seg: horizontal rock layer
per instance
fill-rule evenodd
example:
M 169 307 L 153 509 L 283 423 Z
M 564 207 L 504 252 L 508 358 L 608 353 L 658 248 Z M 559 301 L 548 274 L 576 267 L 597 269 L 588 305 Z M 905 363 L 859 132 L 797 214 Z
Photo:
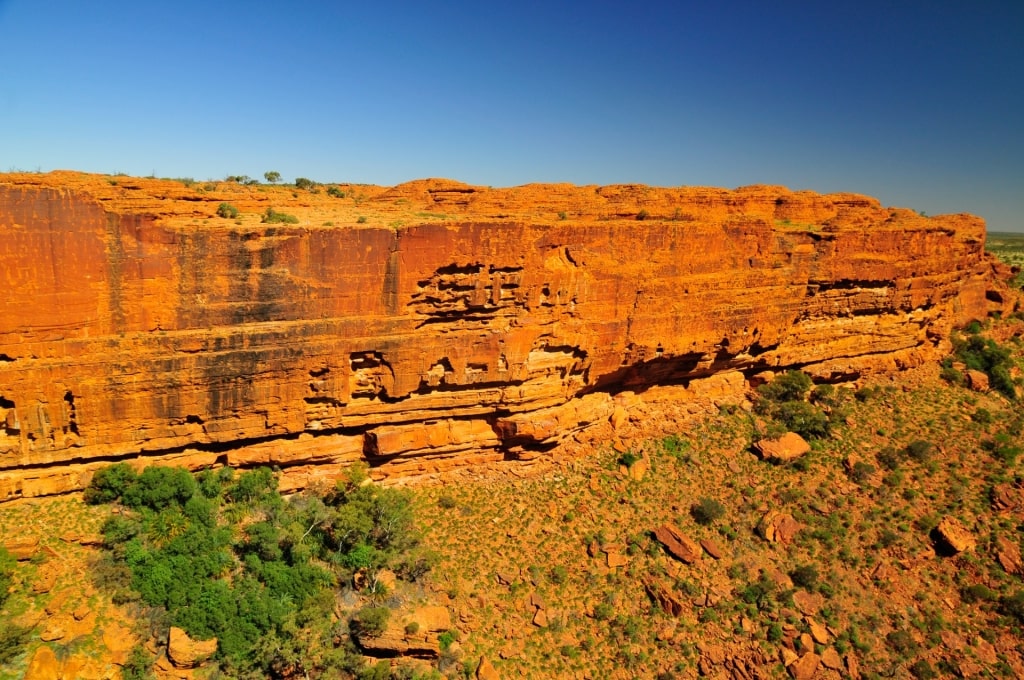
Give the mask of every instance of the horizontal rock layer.
M 611 418 L 615 392 L 696 381 L 723 372 L 753 373 L 799 367 L 827 381 L 914 365 L 942 354 L 952 324 L 983 316 L 1002 299 L 993 263 L 983 254 L 984 224 L 967 214 L 926 218 L 855 195 L 819 195 L 766 186 L 736 190 L 553 186 L 492 190 L 436 180 L 371 191 L 358 210 L 406 210 L 407 221 L 389 226 L 314 224 L 315 201 L 295 226 L 211 218 L 220 195 L 169 196 L 168 182 L 133 180 L 137 198 L 112 200 L 109 180 L 60 175 L 0 177 L 0 499 L 81 489 L 98 463 L 122 459 L 178 462 L 194 467 L 222 464 L 281 466 L 298 487 L 365 459 L 377 477 L 426 474 L 452 466 L 531 456 L 585 426 Z M 234 199 L 258 212 L 265 197 L 252 193 Z M 288 206 L 283 188 L 273 199 Z

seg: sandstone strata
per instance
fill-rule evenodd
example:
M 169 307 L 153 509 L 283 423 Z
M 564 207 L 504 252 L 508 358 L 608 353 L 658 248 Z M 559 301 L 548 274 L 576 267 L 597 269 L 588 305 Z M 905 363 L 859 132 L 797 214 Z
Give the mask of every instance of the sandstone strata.
M 0 177 L 0 499 L 80 490 L 100 463 L 118 460 L 173 463 L 197 468 L 222 464 L 279 466 L 289 489 L 328 480 L 353 461 L 367 460 L 376 478 L 426 475 L 457 466 L 532 458 L 579 431 L 625 415 L 613 395 L 628 390 L 642 397 L 666 386 L 697 394 L 703 381 L 743 392 L 746 376 L 797 367 L 829 381 L 916 365 L 945 353 L 950 328 L 1002 305 L 997 266 L 983 254 L 984 223 L 968 215 L 924 217 L 853 194 L 820 195 L 764 185 L 739 189 L 543 186 L 491 189 L 429 179 L 392 188 L 344 186 L 345 199 L 277 187 L 187 186 L 179 182 L 55 173 Z M 297 214 L 296 225 L 260 224 L 258 215 L 270 205 Z M 242 211 L 238 221 L 214 216 L 220 201 L 230 201 Z

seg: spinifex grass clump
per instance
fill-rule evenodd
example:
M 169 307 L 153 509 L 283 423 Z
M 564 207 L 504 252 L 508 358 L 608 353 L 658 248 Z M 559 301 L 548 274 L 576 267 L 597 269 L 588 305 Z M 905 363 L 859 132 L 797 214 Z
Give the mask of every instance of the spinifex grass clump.
M 84 495 L 89 504 L 119 501 L 127 511 L 109 518 L 103 528 L 106 549 L 115 565 L 104 573 L 116 574 L 118 564 L 129 583 L 118 585 L 151 607 L 166 609 L 167 624 L 180 627 L 196 639 L 218 638 L 218 656 L 224 670 L 234 677 L 268 677 L 288 667 L 307 673 L 357 673 L 362 665 L 352 642 L 332 620 L 335 587 L 352 581 L 356 574 L 371 576 L 386 566 L 409 580 L 421 576 L 430 565 L 423 553 L 415 551 L 420 538 L 415 530 L 409 498 L 404 492 L 363 483 L 366 474 L 358 469 L 324 496 L 298 495 L 286 500 L 278 494 L 276 479 L 267 467 L 234 475 L 230 468 L 192 475 L 183 469 L 153 466 L 139 474 L 123 463 L 98 471 Z M 353 630 L 367 624 L 362 613 L 354 623 Z

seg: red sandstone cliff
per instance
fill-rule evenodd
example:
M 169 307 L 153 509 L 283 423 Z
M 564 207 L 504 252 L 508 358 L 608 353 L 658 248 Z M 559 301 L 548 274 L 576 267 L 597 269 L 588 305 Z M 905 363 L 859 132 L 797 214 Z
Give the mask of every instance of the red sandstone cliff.
M 764 186 L 739 189 L 537 186 L 495 190 L 430 179 L 389 188 L 342 185 L 345 199 L 280 187 L 186 186 L 178 182 L 56 173 L 0 177 L 0 499 L 81 489 L 98 462 L 144 457 L 197 467 L 219 463 L 281 465 L 299 485 L 363 458 L 381 475 L 412 475 L 536 452 L 588 423 L 607 421 L 614 411 L 611 393 L 665 384 L 698 385 L 704 377 L 800 367 L 825 380 L 913 365 L 942 355 L 951 325 L 984 315 L 1000 298 L 994 264 L 983 254 L 984 224 L 968 214 L 926 218 L 853 194 L 820 195 Z M 298 225 L 261 225 L 259 215 L 268 205 L 298 215 Z M 215 217 L 218 203 L 228 200 L 243 212 L 237 221 Z M 726 378 L 729 389 L 742 391 L 743 381 Z

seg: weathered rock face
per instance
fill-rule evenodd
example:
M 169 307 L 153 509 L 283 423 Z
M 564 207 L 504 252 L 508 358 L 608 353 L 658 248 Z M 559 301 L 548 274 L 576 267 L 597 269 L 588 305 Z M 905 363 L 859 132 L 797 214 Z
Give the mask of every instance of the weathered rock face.
M 448 467 L 532 455 L 583 426 L 608 420 L 614 410 L 611 393 L 666 384 L 685 385 L 726 371 L 753 373 L 799 367 L 826 380 L 910 366 L 942 354 L 952 324 L 983 316 L 1001 300 L 995 265 L 983 255 L 984 224 L 967 215 L 925 218 L 850 194 L 824 196 L 763 186 L 735 190 L 549 186 L 491 190 L 439 180 L 416 182 L 389 189 L 343 187 L 362 198 L 333 205 L 323 194 L 291 198 L 291 189 L 218 185 L 207 192 L 168 182 L 57 173 L 0 177 L 0 499 L 81 489 L 100 460 L 135 459 L 200 467 L 219 463 L 280 465 L 290 486 L 301 486 L 365 459 L 378 477 L 425 474 Z M 258 213 L 271 204 L 299 214 L 298 225 L 259 224 Z M 243 211 L 238 222 L 213 217 L 221 200 L 230 200 Z M 360 212 L 375 216 L 366 226 L 355 222 Z

